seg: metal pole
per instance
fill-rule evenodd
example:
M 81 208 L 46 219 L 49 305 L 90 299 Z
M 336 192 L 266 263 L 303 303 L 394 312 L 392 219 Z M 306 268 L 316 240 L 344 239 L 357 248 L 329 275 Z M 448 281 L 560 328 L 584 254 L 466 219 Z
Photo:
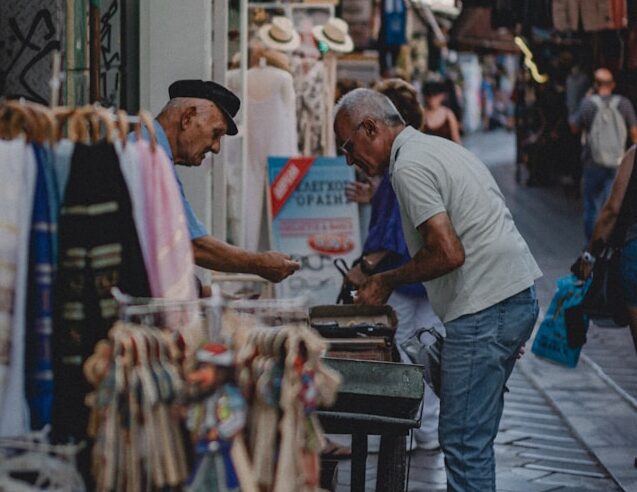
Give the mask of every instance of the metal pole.
M 226 85 L 226 80 L 228 57 L 228 0 L 214 0 L 213 21 L 213 81 Z M 213 159 L 213 194 L 212 203 L 213 207 L 212 214 L 213 235 L 222 240 L 227 240 L 227 200 L 226 157 L 223 144 L 221 150 Z
M 89 8 L 89 69 L 90 75 L 89 98 L 91 104 L 100 100 L 100 74 L 101 70 L 100 63 L 101 34 L 100 23 L 100 7 L 91 0 Z

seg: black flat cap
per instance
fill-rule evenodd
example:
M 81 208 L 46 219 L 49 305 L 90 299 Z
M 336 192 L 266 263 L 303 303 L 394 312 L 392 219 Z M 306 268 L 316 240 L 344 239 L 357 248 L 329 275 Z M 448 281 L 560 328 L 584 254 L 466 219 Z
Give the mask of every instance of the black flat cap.
M 225 87 L 217 83 L 211 81 L 195 80 L 179 80 L 172 83 L 169 87 L 169 98 L 186 97 L 205 99 L 214 102 L 226 118 L 228 127 L 226 134 L 231 135 L 235 135 L 239 132 L 233 119 L 236 115 L 240 107 L 240 100 L 236 95 Z

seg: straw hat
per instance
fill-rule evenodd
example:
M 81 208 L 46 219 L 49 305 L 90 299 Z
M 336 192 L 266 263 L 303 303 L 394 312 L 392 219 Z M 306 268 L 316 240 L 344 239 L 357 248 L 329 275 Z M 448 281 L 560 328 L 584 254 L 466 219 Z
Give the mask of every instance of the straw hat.
M 266 24 L 259 29 L 258 34 L 261 41 L 269 48 L 282 51 L 293 51 L 300 45 L 300 37 L 294 28 L 291 20 L 283 16 L 274 16 L 272 20 L 271 24 Z
M 339 18 L 330 18 L 324 26 L 316 26 L 312 29 L 312 33 L 316 40 L 325 42 L 332 51 L 344 53 L 351 52 L 355 46 L 352 39 L 348 34 L 349 26 L 345 21 Z

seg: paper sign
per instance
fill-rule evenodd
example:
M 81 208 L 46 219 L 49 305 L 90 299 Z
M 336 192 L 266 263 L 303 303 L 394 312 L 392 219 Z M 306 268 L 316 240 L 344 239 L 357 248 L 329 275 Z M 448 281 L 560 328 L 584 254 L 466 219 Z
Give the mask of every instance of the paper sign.
M 271 203 L 271 244 L 273 250 L 290 254 L 301 263 L 301 269 L 277 286 L 277 298 L 288 298 L 308 294 L 310 305 L 335 303 L 342 284 L 342 276 L 333 264 L 333 259 L 342 258 L 350 265 L 361 253 L 361 242 L 359 225 L 358 204 L 347 202 L 345 195 L 346 184 L 355 180 L 354 169 L 347 166 L 343 158 L 319 157 L 301 161 L 297 158 L 269 157 L 268 162 L 268 175 Z M 306 172 L 299 181 L 297 171 L 289 171 L 295 168 Z

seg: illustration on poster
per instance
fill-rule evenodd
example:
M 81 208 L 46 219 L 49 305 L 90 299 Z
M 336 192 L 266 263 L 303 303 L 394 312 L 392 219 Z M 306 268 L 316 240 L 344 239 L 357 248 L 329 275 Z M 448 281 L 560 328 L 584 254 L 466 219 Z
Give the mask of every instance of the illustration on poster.
M 322 253 L 333 255 L 339 255 L 347 253 L 353 250 L 354 246 L 354 242 L 349 235 L 332 233 L 334 234 L 317 234 L 313 235 L 308 238 L 308 244 L 312 250 Z

